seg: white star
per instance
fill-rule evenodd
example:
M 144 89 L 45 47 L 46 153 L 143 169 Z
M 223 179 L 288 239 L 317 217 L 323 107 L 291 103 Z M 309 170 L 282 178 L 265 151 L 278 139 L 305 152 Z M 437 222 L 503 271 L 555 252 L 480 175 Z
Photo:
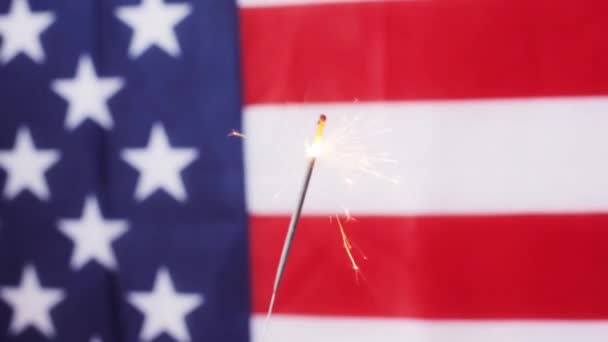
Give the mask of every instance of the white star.
M 54 22 L 55 18 L 53 12 L 32 12 L 29 7 L 27 0 L 13 0 L 12 4 L 7 15 L 0 15 L 0 34 L 3 38 L 2 48 L 0 52 L 0 61 L 7 63 L 14 58 L 20 53 L 27 55 L 35 62 L 40 63 L 44 61 L 45 55 L 40 42 L 40 35 Z
M 98 336 L 93 336 L 90 341 L 91 342 L 103 342 L 102 339 Z
M 123 78 L 119 77 L 98 77 L 92 60 L 90 56 L 84 55 L 79 58 L 76 74 L 73 79 L 59 79 L 52 82 L 51 87 L 57 94 L 69 102 L 65 124 L 66 128 L 72 130 L 82 123 L 88 118 L 95 122 L 105 129 L 111 129 L 113 125 L 113 121 L 108 108 L 107 101 L 123 87 L 124 83 Z
M 30 191 L 41 200 L 48 200 L 50 195 L 44 174 L 50 167 L 58 161 L 60 153 L 55 150 L 41 149 L 39 150 L 35 148 L 30 132 L 27 128 L 22 127 L 17 130 L 16 140 L 13 148 L 10 152 L 6 151 L 0 151 L 0 164 L 8 173 L 8 177 L 4 191 L 4 197 L 10 199 L 16 197 L 21 191 L 26 189 Z
M 166 4 L 161 0 L 143 0 L 142 4 L 135 6 L 122 6 L 116 10 L 116 16 L 132 28 L 134 32 L 129 48 L 129 54 L 132 58 L 136 58 L 142 55 L 146 50 L 155 45 L 162 49 L 170 55 L 176 57 L 180 55 L 180 47 L 174 31 L 176 25 L 180 23 L 183 19 L 191 13 L 192 9 L 190 4 L 186 3 L 175 4 L 177 3 Z
M 150 341 L 158 337 L 161 333 L 165 332 L 178 341 L 190 341 L 190 337 L 185 320 L 187 315 L 203 303 L 203 296 L 198 294 L 181 294 L 176 292 L 167 269 L 161 266 L 156 276 L 153 290 L 150 292 L 133 292 L 128 295 L 128 301 L 145 315 L 143 327 L 140 333 L 140 339 L 146 341 Z
M 16 287 L 3 287 L 0 291 L 0 297 L 12 307 L 13 315 L 9 329 L 12 334 L 16 335 L 25 330 L 30 325 L 38 330 L 45 336 L 49 338 L 53 337 L 55 333 L 54 327 L 50 316 L 50 312 L 54 306 L 64 299 L 65 295 L 61 289 L 45 288 L 41 287 L 35 268 L 30 265 L 26 265 L 21 280 L 20 285 Z
M 145 199 L 157 190 L 163 189 L 177 200 L 182 201 L 186 200 L 187 196 L 180 174 L 180 172 L 196 159 L 198 154 L 195 148 L 171 148 L 165 131 L 163 127 L 159 122 L 153 125 L 147 147 L 127 149 L 122 152 L 122 158 L 132 166 L 138 170 L 140 174 L 135 194 L 135 198 L 140 201 Z
M 71 269 L 78 270 L 85 266 L 89 261 L 97 261 L 102 265 L 109 269 L 117 269 L 117 263 L 111 245 L 114 241 L 123 235 L 128 229 L 128 223 L 124 220 L 116 220 L 104 219 L 101 214 L 97 200 L 92 196 L 86 198 L 81 218 L 79 219 L 61 219 L 58 224 L 60 231 L 74 242 L 75 247 L 71 259 Z

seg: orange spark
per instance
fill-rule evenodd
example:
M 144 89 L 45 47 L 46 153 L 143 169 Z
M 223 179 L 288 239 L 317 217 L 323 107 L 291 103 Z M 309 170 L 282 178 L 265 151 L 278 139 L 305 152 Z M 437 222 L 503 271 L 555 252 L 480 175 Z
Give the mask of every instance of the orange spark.
M 357 274 L 360 270 L 360 269 L 354 258 L 352 254 L 352 245 L 345 232 L 344 228 L 338 215 L 336 215 L 336 220 L 337 220 L 341 235 L 343 243 L 343 246 L 346 252 L 351 264 L 351 266 L 356 273 Z

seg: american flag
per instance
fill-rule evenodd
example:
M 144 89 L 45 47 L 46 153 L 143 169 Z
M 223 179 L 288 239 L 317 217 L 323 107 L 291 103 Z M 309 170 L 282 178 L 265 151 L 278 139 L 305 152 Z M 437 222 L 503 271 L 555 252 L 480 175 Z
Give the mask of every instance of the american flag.
M 0 5 L 0 332 L 2 341 L 322 341 L 371 342 L 606 341 L 608 334 L 608 2 L 589 0 L 411 0 L 399 1 L 303 0 L 157 0 L 69 1 L 1 0 Z M 352 179 L 334 171 L 329 160 L 319 160 L 268 331 L 263 333 L 274 274 L 305 161 L 304 145 L 320 112 L 328 115 L 327 130 L 337 132 L 352 116 L 369 128 L 379 122 L 393 132 L 374 136 L 368 145 L 391 154 L 393 178 L 384 179 L 360 159 L 341 162 L 363 173 Z M 334 215 L 347 211 L 345 227 L 361 272 L 353 272 Z M 245 138 L 229 136 L 230 131 L 243 132 Z

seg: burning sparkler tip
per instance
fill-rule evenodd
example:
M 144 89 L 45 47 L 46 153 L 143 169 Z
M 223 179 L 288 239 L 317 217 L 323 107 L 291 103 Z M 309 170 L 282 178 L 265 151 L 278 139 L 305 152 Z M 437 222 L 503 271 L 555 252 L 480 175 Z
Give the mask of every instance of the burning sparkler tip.
M 323 134 L 324 127 L 327 119 L 326 115 L 321 114 L 317 123 L 317 129 L 313 143 L 307 147 L 307 153 L 309 157 L 315 158 L 320 154 L 322 149 L 321 142 Z
M 321 114 L 317 123 L 317 130 L 315 138 L 315 140 L 319 141 L 321 138 L 323 134 L 323 131 L 327 118 L 325 114 Z

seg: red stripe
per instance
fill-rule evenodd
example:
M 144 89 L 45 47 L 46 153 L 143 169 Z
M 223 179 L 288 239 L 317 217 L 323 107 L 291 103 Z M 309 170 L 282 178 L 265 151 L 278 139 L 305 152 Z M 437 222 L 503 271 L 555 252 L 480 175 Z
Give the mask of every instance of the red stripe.
M 323 315 L 437 318 L 493 318 L 608 319 L 608 215 L 534 216 L 464 216 L 442 217 L 362 217 L 345 227 L 351 239 L 370 259 L 361 262 L 364 278 L 358 286 L 341 243 L 336 222 L 330 223 L 327 217 L 302 218 L 276 305 L 276 312 Z M 253 308 L 255 312 L 265 312 L 289 217 L 267 217 L 253 216 L 251 220 L 251 236 L 253 279 Z
M 441 99 L 578 95 L 595 95 L 608 94 L 608 20 L 608 2 L 601 0 L 524 0 L 502 1 L 446 0 L 299 6 L 240 9 L 246 103 L 314 102 L 425 99 Z

